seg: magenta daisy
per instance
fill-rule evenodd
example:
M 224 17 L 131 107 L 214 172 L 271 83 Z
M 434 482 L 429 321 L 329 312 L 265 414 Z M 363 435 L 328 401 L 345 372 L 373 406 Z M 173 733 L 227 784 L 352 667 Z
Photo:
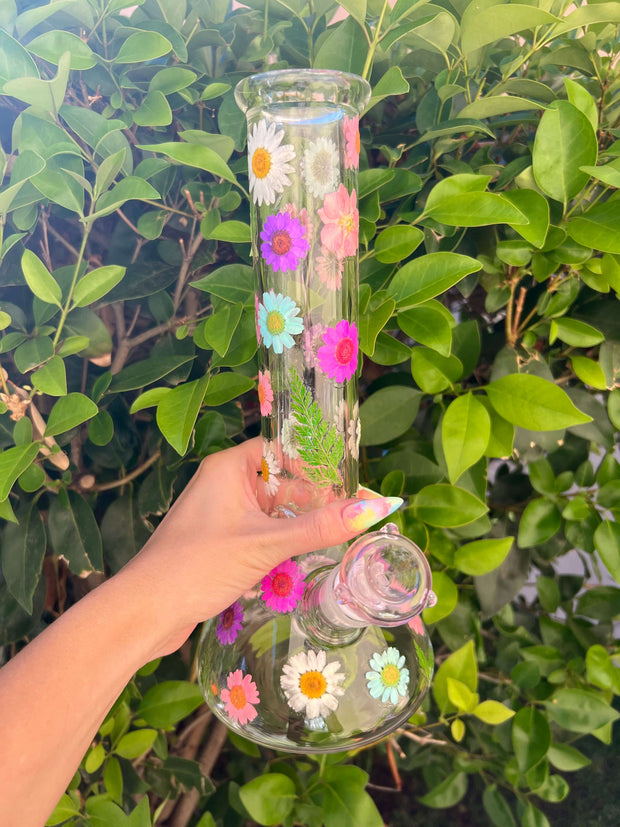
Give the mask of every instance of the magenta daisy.
M 256 684 L 254 683 L 250 674 L 243 676 L 242 670 L 237 670 L 228 674 L 227 681 L 227 688 L 222 689 L 221 698 L 225 705 L 225 711 L 236 723 L 243 724 L 253 720 L 257 715 L 256 705 L 260 699 Z
M 358 249 L 359 223 L 359 212 L 357 206 L 357 198 L 355 189 L 349 194 L 344 184 L 340 184 L 337 191 L 326 194 L 322 207 L 317 212 L 323 224 L 320 235 L 321 244 L 330 251 L 340 258 L 355 255 Z
M 321 281 L 329 290 L 336 290 L 340 289 L 342 283 L 343 267 L 344 263 L 342 259 L 333 252 L 323 247 L 320 255 L 316 261 L 316 269 Z
M 355 323 L 350 323 L 346 320 L 342 320 L 333 327 L 328 327 L 323 336 L 324 345 L 318 349 L 317 357 L 320 369 L 328 376 L 341 383 L 351 378 L 357 369 L 358 353 L 358 333 Z
M 258 378 L 258 393 L 260 408 L 260 412 L 262 416 L 267 416 L 271 414 L 274 397 L 271 381 L 270 371 L 266 370 L 265 372 L 259 371 Z
M 298 218 L 292 218 L 288 212 L 284 211 L 268 217 L 260 234 L 262 241 L 261 252 L 266 262 L 273 268 L 274 272 L 282 271 L 283 272 L 296 270 L 300 261 L 306 257 L 309 247 L 302 224 Z
M 239 602 L 237 600 L 220 614 L 218 624 L 216 628 L 216 635 L 219 642 L 224 645 L 233 643 L 237 637 L 239 632 L 242 627 L 243 614 L 243 610 Z
M 278 565 L 267 575 L 261 580 L 262 598 L 268 607 L 275 611 L 284 613 L 293 611 L 296 607 L 303 594 L 305 584 L 303 574 L 297 563 L 289 559 Z
M 348 169 L 359 169 L 360 140 L 359 125 L 359 117 L 350 118 L 345 116 L 343 124 L 345 143 L 345 167 Z

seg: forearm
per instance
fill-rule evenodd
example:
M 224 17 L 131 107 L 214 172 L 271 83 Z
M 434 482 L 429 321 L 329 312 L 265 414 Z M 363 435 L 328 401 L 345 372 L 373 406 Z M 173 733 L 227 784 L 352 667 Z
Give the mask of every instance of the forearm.
M 3 738 L 0 753 L 0 827 L 42 827 L 74 773 L 106 714 L 135 671 L 162 649 L 154 609 L 154 596 L 136 574 L 129 571 L 103 584 L 84 598 L 56 621 L 0 671 L 0 732 Z

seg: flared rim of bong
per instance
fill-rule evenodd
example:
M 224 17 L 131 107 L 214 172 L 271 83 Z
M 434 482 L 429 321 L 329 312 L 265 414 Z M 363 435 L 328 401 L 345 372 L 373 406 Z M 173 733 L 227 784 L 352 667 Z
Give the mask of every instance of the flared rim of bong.
M 255 74 L 240 81 L 235 88 L 235 101 L 244 112 L 257 107 L 264 108 L 280 104 L 294 105 L 323 103 L 348 108 L 355 114 L 361 114 L 370 100 L 371 88 L 368 82 L 356 74 L 330 70 L 314 69 L 284 69 Z

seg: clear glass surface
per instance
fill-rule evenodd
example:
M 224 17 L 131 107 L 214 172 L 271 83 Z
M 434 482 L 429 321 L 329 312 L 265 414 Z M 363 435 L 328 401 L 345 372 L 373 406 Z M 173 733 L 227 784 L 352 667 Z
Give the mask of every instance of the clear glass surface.
M 283 519 L 357 493 L 360 430 L 357 378 L 359 360 L 358 267 L 359 208 L 358 204 L 359 118 L 371 95 L 367 81 L 350 74 L 311 70 L 283 70 L 254 76 L 239 82 L 234 94 L 248 121 L 248 171 L 251 206 L 252 252 L 256 277 L 255 309 L 259 367 L 258 387 L 263 445 L 262 484 L 268 497 L 267 513 Z M 351 577 L 338 568 L 345 548 L 332 548 L 284 562 L 226 611 L 205 626 L 198 656 L 199 684 L 214 713 L 243 736 L 272 747 L 296 752 L 337 751 L 374 741 L 406 720 L 427 691 L 433 666 L 430 643 L 419 617 L 428 590 L 419 583 L 420 570 L 427 577 L 423 555 L 415 574 L 407 574 L 393 542 L 382 537 L 362 551 L 382 602 L 386 576 L 396 591 L 406 589 L 410 605 L 368 621 L 368 595 L 357 595 L 355 604 L 363 622 L 351 622 L 352 603 L 339 602 L 336 577 L 340 572 L 354 590 L 359 584 L 359 565 L 353 560 Z

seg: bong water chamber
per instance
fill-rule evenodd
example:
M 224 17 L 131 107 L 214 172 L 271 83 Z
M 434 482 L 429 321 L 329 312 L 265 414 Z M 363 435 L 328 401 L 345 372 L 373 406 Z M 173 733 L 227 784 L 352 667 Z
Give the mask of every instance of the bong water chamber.
M 248 155 L 253 255 L 256 274 L 256 331 L 259 344 L 259 394 L 263 441 L 262 480 L 273 518 L 290 518 L 335 500 L 353 497 L 357 491 L 360 430 L 356 376 L 359 356 L 358 276 L 359 211 L 358 207 L 359 117 L 371 97 L 368 82 L 352 74 L 316 70 L 282 70 L 251 76 L 237 85 L 236 98 L 248 119 Z M 343 751 L 376 741 L 406 721 L 424 697 L 432 676 L 432 649 L 419 613 L 434 602 L 429 565 L 420 549 L 391 524 L 358 539 L 346 550 L 340 547 L 300 556 L 281 564 L 219 616 L 206 623 L 198 654 L 198 681 L 210 707 L 232 730 L 255 742 L 281 750 L 302 753 Z

